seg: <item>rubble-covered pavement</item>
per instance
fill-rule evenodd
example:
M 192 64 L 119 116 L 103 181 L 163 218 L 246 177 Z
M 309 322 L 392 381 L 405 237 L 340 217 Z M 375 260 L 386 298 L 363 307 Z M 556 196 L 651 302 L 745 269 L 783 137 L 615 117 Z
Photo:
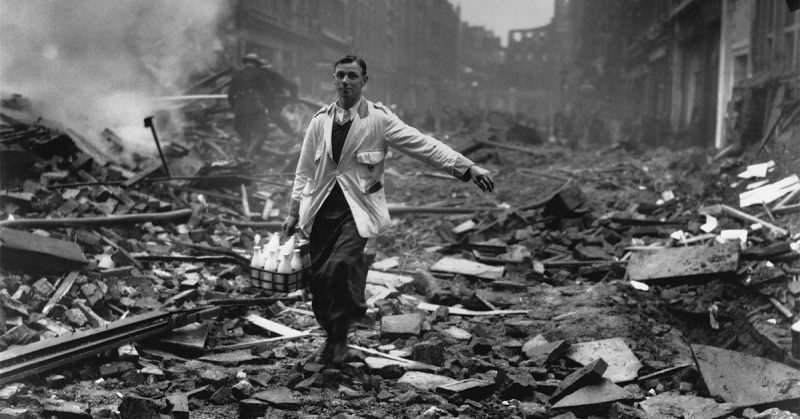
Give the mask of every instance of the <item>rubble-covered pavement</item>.
M 0 418 L 48 417 L 197 418 L 226 417 L 439 417 L 790 418 L 800 403 L 800 329 L 797 324 L 800 302 L 797 167 L 753 161 L 753 154 L 718 159 L 698 148 L 675 153 L 661 148 L 635 155 L 617 147 L 593 151 L 577 151 L 550 144 L 509 143 L 492 136 L 508 127 L 438 135 L 496 173 L 497 189 L 492 195 L 437 173 L 401 154 L 389 155 L 386 184 L 395 223 L 388 234 L 369 243 L 368 317 L 351 332 L 351 343 L 365 358 L 336 369 L 313 362 L 324 339 L 305 292 L 271 293 L 250 287 L 248 262 L 255 238 L 277 230 L 285 213 L 291 173 L 282 173 L 285 157 L 265 154 L 256 175 L 245 160 L 209 163 L 237 146 L 209 128 L 203 135 L 217 147 L 190 146 L 175 140 L 168 151 L 173 181 L 150 160 L 128 168 L 110 161 L 101 163 L 78 141 L 4 106 L 0 142 L 3 171 L 1 239 L 2 255 L 0 366 Z M 748 186 L 763 179 L 760 189 Z

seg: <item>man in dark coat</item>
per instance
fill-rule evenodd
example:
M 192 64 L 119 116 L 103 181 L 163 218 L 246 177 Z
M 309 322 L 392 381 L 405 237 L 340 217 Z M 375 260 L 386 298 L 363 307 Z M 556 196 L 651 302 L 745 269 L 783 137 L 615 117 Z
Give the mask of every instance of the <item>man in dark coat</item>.
M 294 136 L 295 132 L 281 114 L 281 110 L 288 97 L 297 98 L 297 86 L 276 72 L 263 67 L 263 61 L 257 54 L 251 53 L 244 56 L 242 60 L 244 67 L 233 74 L 228 91 L 228 100 L 234 111 L 234 127 L 242 142 L 244 150 L 248 152 L 265 138 L 268 132 L 270 119 L 288 134 Z

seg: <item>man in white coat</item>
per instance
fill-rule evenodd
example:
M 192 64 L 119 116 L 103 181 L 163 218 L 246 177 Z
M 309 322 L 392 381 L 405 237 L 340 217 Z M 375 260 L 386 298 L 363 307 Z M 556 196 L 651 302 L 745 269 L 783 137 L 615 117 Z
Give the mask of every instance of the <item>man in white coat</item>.
M 312 304 L 316 319 L 326 329 L 327 339 L 321 360 L 334 365 L 350 360 L 355 354 L 347 350 L 346 338 L 350 324 L 364 315 L 366 309 L 364 293 L 368 268 L 363 253 L 367 239 L 378 235 L 391 226 L 383 186 L 385 157 L 389 146 L 394 148 L 464 181 L 471 180 L 484 191 L 493 191 L 494 184 L 491 174 L 445 144 L 407 125 L 382 104 L 369 101 L 360 94 L 368 79 L 366 62 L 357 56 L 348 55 L 334 63 L 333 83 L 338 95 L 336 102 L 324 107 L 315 115 L 307 128 L 294 180 L 290 211 L 282 227 L 284 235 L 292 234 L 297 227 L 309 237 L 312 262 L 310 288 L 313 297 Z

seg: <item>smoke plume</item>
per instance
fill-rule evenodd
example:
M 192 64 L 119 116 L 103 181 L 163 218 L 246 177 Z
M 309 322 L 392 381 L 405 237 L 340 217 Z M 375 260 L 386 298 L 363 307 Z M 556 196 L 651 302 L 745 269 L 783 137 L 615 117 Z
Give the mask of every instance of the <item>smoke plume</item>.
M 100 133 L 109 127 L 124 139 L 126 152 L 122 160 L 129 161 L 131 152 L 149 156 L 156 152 L 150 132 L 143 125 L 143 118 L 154 113 L 156 106 L 150 99 L 155 96 L 181 94 L 192 74 L 212 68 L 221 55 L 224 46 L 216 34 L 220 24 L 230 16 L 229 3 L 223 0 L 136 0 L 116 1 L 94 0 L 28 0 L 22 1 L 0 0 L 0 82 L 4 94 L 17 93 L 32 100 L 36 114 L 59 122 L 103 146 Z

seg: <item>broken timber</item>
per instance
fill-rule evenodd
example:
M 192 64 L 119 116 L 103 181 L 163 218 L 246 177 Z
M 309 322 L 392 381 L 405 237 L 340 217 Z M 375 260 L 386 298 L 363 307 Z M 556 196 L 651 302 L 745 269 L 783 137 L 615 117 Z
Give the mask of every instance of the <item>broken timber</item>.
M 42 310 L 42 314 L 46 316 L 59 301 L 68 293 L 75 281 L 78 277 L 79 273 L 78 271 L 72 271 L 66 276 L 49 300 Z
M 7 350 L 0 359 L 0 386 L 61 366 L 69 364 L 113 348 L 160 334 L 198 319 L 219 314 L 220 308 L 202 309 L 178 312 L 155 311 L 113 322 L 103 327 L 54 338 Z
M 771 230 L 775 233 L 781 236 L 789 235 L 787 230 L 739 210 L 723 204 L 718 204 L 706 207 L 707 213 L 711 215 L 718 215 L 723 213 L 742 220 L 754 223 L 758 223 Z
M 183 209 L 173 211 L 157 213 L 132 214 L 122 215 L 112 215 L 100 217 L 74 218 L 46 219 L 20 219 L 0 221 L 0 227 L 35 228 L 58 228 L 68 226 L 89 226 L 112 225 L 131 223 L 158 222 L 172 222 L 187 219 L 192 215 L 192 209 Z

